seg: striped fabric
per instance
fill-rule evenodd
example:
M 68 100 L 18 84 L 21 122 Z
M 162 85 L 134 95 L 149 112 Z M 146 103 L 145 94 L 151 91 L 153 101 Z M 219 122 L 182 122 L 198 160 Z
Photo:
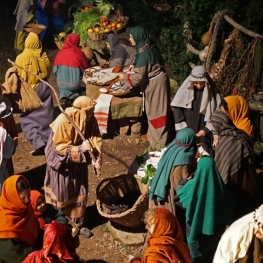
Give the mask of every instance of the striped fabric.
M 107 132 L 108 117 L 111 100 L 113 96 L 112 95 L 104 94 L 99 94 L 101 95 L 97 98 L 95 107 L 94 111 L 94 115 L 97 121 L 99 128 L 101 134 L 106 134 Z
M 81 146 L 75 147 L 77 146 L 69 147 L 65 155 L 59 154 L 56 150 L 53 144 L 52 139 L 53 133 L 49 139 L 46 149 L 47 166 L 45 179 L 44 183 L 44 187 L 46 202 L 54 205 L 58 209 L 62 210 L 69 218 L 79 226 L 83 225 L 85 211 L 87 203 L 88 187 L 88 169 L 87 164 L 91 161 L 87 154 L 82 152 Z M 77 155 L 79 159 L 78 162 L 72 162 L 73 148 L 77 151 L 74 155 Z
M 252 154 L 252 150 L 248 142 L 249 138 L 245 133 L 237 129 L 227 115 L 220 110 L 216 110 L 213 114 L 211 118 L 211 122 L 219 136 L 219 140 L 218 144 L 215 149 L 215 162 L 217 167 L 224 182 L 226 183 L 229 181 L 229 177 L 233 175 L 238 172 L 244 159 Z

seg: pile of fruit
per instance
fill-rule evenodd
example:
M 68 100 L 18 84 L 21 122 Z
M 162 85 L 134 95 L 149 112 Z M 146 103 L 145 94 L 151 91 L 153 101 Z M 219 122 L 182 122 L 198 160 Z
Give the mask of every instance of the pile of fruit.
M 59 49 L 63 48 L 64 43 L 67 35 L 66 32 L 60 32 L 59 34 L 55 34 L 54 37 L 54 41 L 58 47 Z

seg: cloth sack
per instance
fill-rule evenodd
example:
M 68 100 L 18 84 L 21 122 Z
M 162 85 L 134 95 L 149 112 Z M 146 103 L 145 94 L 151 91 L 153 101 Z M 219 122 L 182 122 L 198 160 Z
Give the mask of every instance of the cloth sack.
M 15 113 L 22 113 L 40 108 L 44 105 L 35 90 L 31 88 L 29 84 L 22 79 L 20 77 L 17 73 L 17 69 L 13 67 L 8 69 L 5 75 L 5 81 L 2 85 L 2 94 L 4 94 L 10 101 L 12 105 L 14 114 Z

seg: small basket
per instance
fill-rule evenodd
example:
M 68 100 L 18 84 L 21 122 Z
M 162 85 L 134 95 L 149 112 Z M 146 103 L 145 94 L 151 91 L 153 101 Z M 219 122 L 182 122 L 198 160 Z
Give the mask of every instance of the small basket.
M 112 85 L 120 80 L 118 76 L 116 79 L 114 79 L 108 87 L 107 90 L 108 88 L 108 92 L 111 96 L 112 95 L 116 97 L 120 97 L 128 94 L 132 91 L 130 90 L 128 90 L 116 93 L 111 91 L 111 89 Z M 117 67 L 112 71 L 116 73 L 120 72 L 117 70 L 119 69 L 121 69 Z
M 57 39 L 54 39 L 54 42 L 58 48 L 58 49 L 62 49 L 63 47 L 63 42 Z
M 107 35 L 107 33 L 98 33 L 94 32 L 90 33 L 88 32 L 89 37 L 93 40 L 105 40 Z M 93 26 L 93 30 L 96 27 L 100 27 L 100 30 L 104 29 L 101 25 L 100 23 L 95 23 Z
M 138 227 L 143 224 L 142 220 L 145 212 L 148 208 L 148 185 L 142 184 L 141 181 L 141 177 L 131 174 L 124 174 L 116 177 L 103 179 L 96 188 L 97 199 L 96 203 L 98 211 L 101 215 L 105 217 L 118 224 L 128 227 L 134 228 Z M 107 210 L 106 205 L 110 205 L 116 203 L 120 198 L 132 192 L 137 192 L 139 196 L 137 200 L 131 208 L 126 211 L 122 213 L 116 214 L 109 214 L 105 212 Z
M 38 23 L 36 20 L 35 22 L 26 24 L 23 29 L 28 32 L 30 32 L 28 33 L 32 32 L 39 35 L 40 33 L 46 29 L 46 26 L 42 25 L 43 24 L 38 24 Z
M 115 15 L 117 14 L 108 16 L 108 19 L 110 23 L 115 22 L 117 25 L 117 23 L 121 23 L 122 24 L 122 28 L 128 27 L 127 26 L 129 19 L 129 17 L 120 15 Z

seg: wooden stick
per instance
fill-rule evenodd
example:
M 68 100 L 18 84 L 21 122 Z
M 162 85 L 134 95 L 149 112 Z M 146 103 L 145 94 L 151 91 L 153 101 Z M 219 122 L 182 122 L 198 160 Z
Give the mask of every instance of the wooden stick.
M 29 70 L 18 65 L 14 62 L 9 59 L 8 58 L 8 62 L 12 64 L 12 66 L 14 66 L 23 70 L 37 77 L 40 81 L 48 86 L 53 92 L 55 96 L 56 101 L 61 112 L 66 116 L 67 120 L 71 123 L 78 133 L 83 141 L 87 140 L 86 139 L 80 130 L 74 122 L 70 117 L 64 110 L 61 105 L 57 94 L 54 88 L 46 81 L 45 81 L 38 76 L 38 75 L 33 72 L 29 71 Z M 96 163 L 96 158 L 92 152 L 90 151 L 88 151 L 89 154 L 94 163 L 95 161 Z M 100 175 L 100 171 L 95 169 L 93 166 L 95 174 L 99 176 Z

